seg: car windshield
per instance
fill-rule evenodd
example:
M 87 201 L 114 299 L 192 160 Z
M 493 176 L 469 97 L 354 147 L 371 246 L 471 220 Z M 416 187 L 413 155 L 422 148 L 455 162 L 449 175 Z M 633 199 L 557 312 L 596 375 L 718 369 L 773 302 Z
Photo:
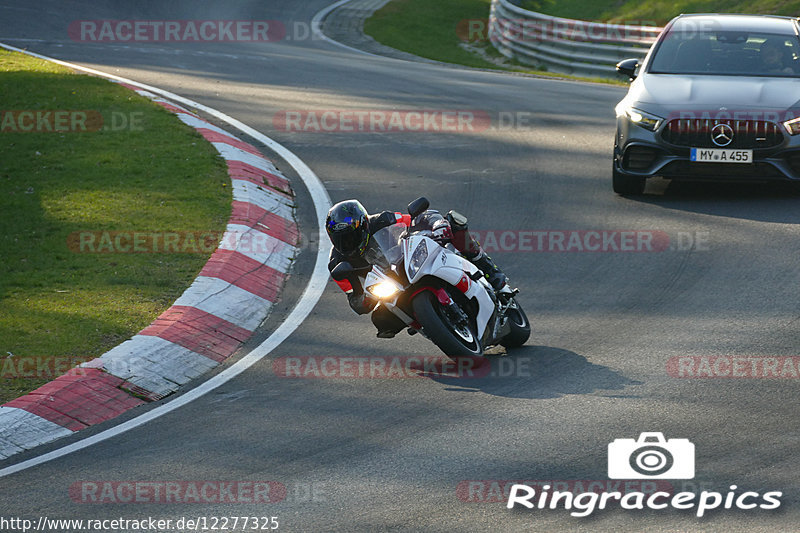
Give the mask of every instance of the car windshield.
M 800 72 L 800 42 L 796 36 L 740 31 L 700 31 L 696 30 L 669 31 L 664 37 L 654 55 L 649 69 L 649 73 L 675 74 L 736 75 L 783 77 L 797 77 Z

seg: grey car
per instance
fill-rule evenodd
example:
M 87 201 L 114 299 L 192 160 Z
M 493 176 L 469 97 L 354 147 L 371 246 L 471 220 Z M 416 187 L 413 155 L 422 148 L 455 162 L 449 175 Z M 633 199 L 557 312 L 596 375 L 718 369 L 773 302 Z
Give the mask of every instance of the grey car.
M 617 70 L 633 79 L 628 93 L 616 107 L 617 123 L 613 162 L 613 188 L 616 193 L 628 195 L 643 194 L 647 177 L 658 176 L 674 179 L 709 180 L 800 180 L 800 45 L 798 19 L 774 16 L 718 14 L 680 15 L 669 22 L 641 64 L 637 59 L 624 60 L 617 65 Z

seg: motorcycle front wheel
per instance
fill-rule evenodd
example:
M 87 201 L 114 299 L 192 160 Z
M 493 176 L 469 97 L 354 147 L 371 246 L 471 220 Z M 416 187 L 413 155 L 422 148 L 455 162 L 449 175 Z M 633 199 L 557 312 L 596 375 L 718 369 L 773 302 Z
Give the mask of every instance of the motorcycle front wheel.
M 422 325 L 423 330 L 429 339 L 447 355 L 453 357 L 482 356 L 483 348 L 471 324 L 459 324 L 454 322 L 437 299 L 431 292 L 426 290 L 420 293 L 413 299 L 412 306 L 416 320 Z

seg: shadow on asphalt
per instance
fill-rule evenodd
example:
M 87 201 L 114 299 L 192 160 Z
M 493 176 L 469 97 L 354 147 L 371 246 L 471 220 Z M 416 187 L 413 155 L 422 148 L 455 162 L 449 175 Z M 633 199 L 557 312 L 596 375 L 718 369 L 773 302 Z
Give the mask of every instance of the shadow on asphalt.
M 456 392 L 481 392 L 495 396 L 514 398 L 543 399 L 576 394 L 588 394 L 600 391 L 620 391 L 629 386 L 640 385 L 641 382 L 629 379 L 620 373 L 605 366 L 592 363 L 583 356 L 567 350 L 545 346 L 524 346 L 510 351 L 508 355 L 500 356 L 487 356 L 483 365 L 489 365 L 488 370 L 482 366 L 477 368 L 476 374 L 482 377 L 470 378 L 428 374 L 429 379 L 451 387 L 444 390 Z
M 789 182 L 765 182 L 761 183 L 743 182 L 702 182 L 654 179 L 652 184 L 648 183 L 645 195 L 625 199 L 679 211 L 757 221 L 779 223 L 800 224 L 800 212 L 797 208 L 800 200 L 800 184 Z

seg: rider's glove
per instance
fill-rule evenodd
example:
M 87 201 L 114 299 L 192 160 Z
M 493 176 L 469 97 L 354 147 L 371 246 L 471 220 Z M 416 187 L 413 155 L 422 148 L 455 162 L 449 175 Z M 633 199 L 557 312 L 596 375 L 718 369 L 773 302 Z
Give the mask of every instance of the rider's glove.
M 445 243 L 450 242 L 453 238 L 453 234 L 451 228 L 449 224 L 446 220 L 442 219 L 435 222 L 432 228 L 433 239 L 441 243 Z
M 351 309 L 360 315 L 366 314 L 371 312 L 379 301 L 375 297 L 365 292 L 359 294 L 353 293 L 348 294 L 348 299 Z

